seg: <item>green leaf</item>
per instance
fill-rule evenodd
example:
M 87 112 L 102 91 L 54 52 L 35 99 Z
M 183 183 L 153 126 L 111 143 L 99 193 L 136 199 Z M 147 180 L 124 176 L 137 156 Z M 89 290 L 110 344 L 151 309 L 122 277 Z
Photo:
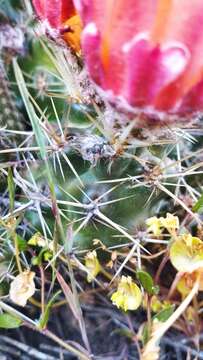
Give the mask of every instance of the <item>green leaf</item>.
M 46 160 L 46 155 L 45 140 L 43 132 L 40 126 L 39 119 L 30 100 L 30 96 L 28 91 L 23 77 L 22 72 L 15 58 L 13 61 L 13 65 L 16 81 L 26 109 L 29 118 L 36 138 L 36 140 L 40 149 L 40 153 L 43 160 Z
M 43 255 L 44 255 L 44 260 L 46 261 L 48 261 L 53 257 L 53 253 L 50 251 L 45 251 Z
M 21 237 L 21 236 L 17 234 L 17 238 L 18 246 L 19 251 L 25 251 L 27 248 L 27 244 L 26 240 Z
M 9 329 L 17 328 L 21 326 L 22 322 L 22 320 L 8 313 L 2 313 L 4 314 L 0 314 L 0 328 Z
M 39 327 L 40 329 L 44 329 L 46 326 L 49 320 L 50 311 L 52 306 L 55 301 L 55 300 L 59 295 L 61 292 L 61 290 L 59 290 L 59 291 L 55 293 L 48 303 L 45 309 L 45 311 L 43 317 L 41 317 L 39 323 Z
M 162 322 L 168 321 L 166 320 L 173 314 L 175 307 L 175 305 L 172 305 L 168 307 L 167 308 L 162 310 L 153 317 L 153 319 L 156 319 Z
M 34 258 L 33 256 L 31 261 L 33 266 L 39 266 L 41 263 L 41 258 L 40 260 L 38 256 L 34 256 Z
M 8 183 L 9 200 L 10 204 L 10 211 L 13 211 L 14 207 L 15 191 L 15 183 L 14 183 L 12 170 L 10 167 L 8 170 L 7 184 Z
M 147 323 L 145 323 L 143 327 L 142 336 L 142 344 L 144 345 L 149 341 L 150 333 L 149 328 Z
M 202 213 L 203 211 L 203 194 L 202 194 L 196 203 L 193 207 L 193 211 L 195 212 L 199 212 Z
M 157 293 L 157 287 L 154 286 L 154 282 L 151 276 L 148 272 L 142 271 L 137 271 L 137 277 L 143 287 L 149 295 L 153 295 L 153 294 Z

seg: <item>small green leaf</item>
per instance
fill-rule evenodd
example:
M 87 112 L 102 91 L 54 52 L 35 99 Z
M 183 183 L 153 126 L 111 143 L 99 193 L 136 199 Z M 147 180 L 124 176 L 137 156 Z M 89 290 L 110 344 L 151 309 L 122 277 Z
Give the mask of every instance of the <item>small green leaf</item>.
M 32 265 L 39 265 L 37 266 L 41 265 L 44 258 L 44 254 L 48 253 L 50 252 L 46 249 L 48 248 L 43 248 L 45 249 L 42 249 L 38 255 L 33 257 L 32 260 Z M 46 254 L 45 256 L 45 261 L 49 261 L 48 260 L 48 257 L 47 260 L 46 259 Z
M 160 290 L 160 289 L 158 285 L 154 285 L 156 286 L 153 286 L 153 293 L 154 295 L 158 295 Z
M 22 320 L 12 315 L 7 313 L 2 313 L 4 314 L 0 314 L 0 328 L 9 329 L 17 328 L 21 326 L 22 322 Z
M 148 294 L 152 295 L 158 292 L 157 291 L 157 290 L 155 286 L 154 287 L 154 282 L 151 276 L 148 272 L 142 271 L 137 271 L 137 277 L 141 284 Z
M 53 253 L 49 251 L 45 251 L 43 255 L 44 256 L 44 260 L 47 261 L 48 261 L 53 257 Z
M 14 207 L 15 195 L 15 183 L 14 183 L 12 170 L 10 167 L 8 170 L 7 184 L 8 183 L 9 200 L 10 206 L 10 211 L 13 211 Z
M 45 311 L 43 317 L 41 317 L 39 323 L 39 327 L 40 329 L 44 329 L 46 326 L 49 320 L 50 311 L 52 306 L 55 301 L 55 300 L 59 295 L 61 292 L 61 290 L 59 290 L 59 291 L 55 293 L 46 306 Z
M 30 95 L 27 89 L 22 72 L 18 64 L 16 59 L 14 59 L 13 62 L 13 67 L 16 80 L 23 101 L 29 118 L 36 138 L 37 143 L 40 149 L 40 152 L 42 159 L 46 161 L 47 156 L 46 155 L 46 151 L 44 134 L 41 128 L 39 121 L 39 119 L 32 104 L 30 100 Z M 45 165 L 47 164 L 45 161 Z
M 193 207 L 193 211 L 195 212 L 199 212 L 202 213 L 203 211 L 203 194 L 202 194 L 196 203 Z
M 18 246 L 19 251 L 25 251 L 27 248 L 27 244 L 26 240 L 21 237 L 21 236 L 17 234 L 17 238 Z
M 34 256 L 34 258 L 33 256 L 31 261 L 33 266 L 36 266 L 41 264 L 41 258 L 40 260 L 38 256 Z
M 172 305 L 168 307 L 167 308 L 162 310 L 158 313 L 155 315 L 153 319 L 156 319 L 162 322 L 168 321 L 166 320 L 173 314 L 175 307 L 175 305 Z
M 144 345 L 148 342 L 150 335 L 149 328 L 147 323 L 145 323 L 143 327 L 142 336 L 142 344 Z

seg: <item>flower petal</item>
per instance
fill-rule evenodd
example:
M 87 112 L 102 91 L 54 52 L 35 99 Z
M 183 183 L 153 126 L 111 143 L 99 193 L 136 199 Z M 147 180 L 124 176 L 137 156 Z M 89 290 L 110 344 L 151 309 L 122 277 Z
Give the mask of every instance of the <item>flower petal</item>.
M 201 80 L 198 84 L 191 89 L 184 97 L 182 100 L 179 110 L 181 113 L 189 113 L 191 112 L 203 110 L 203 80 Z
M 175 104 L 182 100 L 181 98 L 193 88 L 196 84 L 200 82 L 203 77 L 202 70 L 203 63 L 201 54 L 203 53 L 203 33 L 201 29 L 203 21 L 203 2 L 200 0 L 196 0 L 192 2 L 189 0 L 179 0 L 174 2 L 174 4 L 168 17 L 167 28 L 163 36 L 160 40 L 162 44 L 172 41 L 177 41 L 183 44 L 187 48 L 190 53 L 190 61 L 184 74 L 162 91 L 156 104 L 158 108 L 168 110 Z M 193 111 L 192 106 L 189 111 Z
M 101 63 L 100 52 L 99 52 L 101 40 L 100 35 L 95 23 L 94 24 L 93 22 L 88 24 L 85 28 L 83 32 L 83 37 L 82 41 L 84 54 L 86 62 L 87 67 L 92 78 L 96 83 L 102 83 L 103 81 L 103 68 Z
M 93 79 L 107 94 L 110 101 L 115 100 L 114 102 L 127 110 L 134 106 L 133 113 L 143 111 L 148 116 L 157 117 L 160 110 L 162 115 L 170 113 L 181 115 L 184 111 L 188 113 L 203 109 L 202 102 L 202 96 L 203 62 L 202 58 L 203 50 L 203 33 L 201 29 L 203 21 L 203 0 L 150 0 L 146 1 L 140 0 L 74 0 L 75 5 L 80 14 L 85 27 L 83 39 L 83 48 L 88 69 Z M 93 23 L 96 33 L 89 34 Z
M 72 0 L 67 1 L 65 0 L 54 0 L 50 1 L 46 0 L 33 0 L 33 4 L 35 8 L 37 15 L 43 20 L 48 20 L 50 25 L 55 28 L 59 28 L 62 24 L 66 20 L 74 15 L 75 15 L 75 9 Z
M 126 66 L 127 70 L 126 75 L 127 80 L 125 90 L 126 95 L 125 96 L 130 105 L 138 106 L 149 105 L 153 104 L 163 88 L 175 80 L 185 69 L 188 63 L 189 56 L 186 50 L 181 45 L 179 46 L 175 44 L 169 45 L 163 49 L 159 46 L 153 47 L 152 46 L 147 39 L 139 39 L 130 45 L 132 46 L 125 47 L 124 50 L 128 49 L 126 52 L 127 62 Z
M 9 294 L 12 301 L 20 306 L 25 306 L 27 302 L 27 301 L 35 292 L 35 286 L 34 281 L 35 273 L 31 271 L 27 270 L 25 270 L 25 271 L 17 275 L 11 283 Z

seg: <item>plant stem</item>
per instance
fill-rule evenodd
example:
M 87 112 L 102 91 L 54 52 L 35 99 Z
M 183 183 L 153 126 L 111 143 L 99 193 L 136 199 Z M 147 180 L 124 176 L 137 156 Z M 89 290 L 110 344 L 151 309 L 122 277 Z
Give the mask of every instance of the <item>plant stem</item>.
M 182 272 L 178 272 L 175 277 L 172 284 L 171 285 L 171 286 L 168 293 L 167 297 L 168 301 L 171 297 L 172 298 L 173 295 L 175 290 L 176 290 L 177 285 L 183 275 L 183 273 Z
M 149 335 L 151 332 L 152 325 L 151 310 L 151 298 L 148 293 L 147 295 L 146 293 L 147 301 L 147 322 Z
M 111 281 L 113 277 L 113 276 L 109 273 L 101 266 L 100 270 L 103 275 L 108 279 Z
M 17 235 L 15 231 L 13 231 L 12 238 L 13 236 L 15 251 L 15 255 L 17 266 L 19 273 L 22 273 L 23 272 L 22 267 L 20 261 L 19 253 L 18 240 Z
M 200 349 L 199 339 L 200 331 L 200 326 L 199 311 L 199 307 L 197 299 L 197 298 L 196 294 L 193 299 L 193 304 L 195 311 L 194 319 L 196 328 L 195 331 L 196 329 L 195 344 L 196 345 L 198 352 Z
M 91 358 L 87 355 L 79 350 L 70 345 L 47 329 L 46 329 L 42 331 L 39 331 L 51 339 L 55 342 L 59 344 L 59 345 L 67 350 L 78 357 L 79 359 L 84 360 L 90 360 Z
M 31 319 L 14 308 L 13 308 L 9 305 L 0 300 L 0 308 L 4 310 L 6 312 L 11 313 L 9 314 L 13 315 L 26 322 L 26 323 L 35 327 L 36 326 L 36 322 Z
M 148 357 L 146 356 L 158 349 L 158 344 L 161 338 L 165 333 L 174 323 L 182 314 L 186 309 L 194 297 L 198 292 L 199 286 L 199 278 L 198 278 L 193 287 L 191 291 L 181 304 L 179 306 L 174 313 L 170 316 L 168 320 L 158 327 L 158 329 L 153 332 L 151 338 L 146 345 L 144 349 L 143 355 L 143 359 Z
M 169 259 L 169 252 L 167 251 L 164 256 L 160 264 L 156 274 L 155 277 L 155 283 L 158 284 L 159 282 L 160 275 L 164 267 L 168 261 Z
M 14 308 L 0 300 L 0 308 L 24 321 L 23 325 L 33 330 L 38 331 L 51 339 L 67 350 L 71 353 L 78 357 L 79 359 L 84 360 L 89 360 L 92 358 L 86 354 L 78 349 L 75 348 L 71 345 L 67 343 L 56 335 L 47 329 L 39 329 L 39 327 L 37 327 L 37 323 L 20 312 Z
M 72 289 L 74 297 L 78 311 L 79 319 L 79 324 L 83 341 L 89 353 L 91 352 L 90 346 L 86 330 L 85 322 L 84 321 L 82 311 L 80 304 L 79 298 L 76 285 L 75 279 L 72 266 L 69 255 L 67 255 L 67 265 L 68 267 L 71 284 Z
M 42 318 L 44 317 L 45 309 L 45 279 L 44 270 L 42 266 L 41 265 L 39 266 L 41 277 L 41 314 Z

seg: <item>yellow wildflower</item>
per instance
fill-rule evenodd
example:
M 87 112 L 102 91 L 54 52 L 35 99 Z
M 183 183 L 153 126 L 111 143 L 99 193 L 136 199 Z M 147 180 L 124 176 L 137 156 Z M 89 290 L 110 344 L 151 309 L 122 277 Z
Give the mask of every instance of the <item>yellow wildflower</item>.
M 165 301 L 160 301 L 158 297 L 159 296 L 154 295 L 151 297 L 150 306 L 153 313 L 157 313 L 168 308 L 171 304 L 170 301 L 164 300 Z M 144 297 L 143 304 L 143 308 L 146 309 L 147 309 L 147 299 L 148 298 Z
M 179 229 L 179 219 L 178 217 L 173 215 L 169 213 L 168 212 L 166 218 L 161 217 L 159 220 L 160 220 L 161 224 L 161 226 L 165 228 L 169 231 L 171 230 L 175 230 Z
M 196 313 L 196 309 L 192 306 L 188 306 L 188 307 L 185 312 L 185 315 L 188 322 L 190 322 L 191 326 L 193 324 L 195 326 Z
M 202 291 L 203 291 L 203 268 L 198 269 L 200 270 L 195 271 L 192 273 L 184 273 L 182 277 L 180 279 L 177 284 L 177 289 L 182 296 L 183 298 L 187 296 L 189 294 L 193 287 L 197 279 L 198 276 L 199 280 L 199 290 Z
M 160 301 L 156 295 L 153 295 L 151 299 L 151 310 L 155 313 L 157 313 L 163 309 L 163 307 L 161 306 L 163 306 L 161 301 Z
M 87 279 L 88 282 L 92 282 L 96 276 L 97 276 L 100 271 L 101 267 L 99 261 L 97 257 L 97 254 L 95 250 L 91 252 L 88 252 L 85 258 L 85 265 L 87 269 L 88 272 Z
M 46 242 L 42 235 L 40 235 L 42 234 L 38 232 L 36 233 L 29 239 L 28 243 L 29 245 L 42 247 L 46 246 Z
M 165 219 L 164 217 L 158 218 L 155 216 L 148 219 L 147 219 L 146 223 L 148 227 L 148 231 L 153 233 L 156 236 L 160 236 L 162 232 L 163 228 L 167 229 L 168 231 L 175 230 L 179 229 L 179 221 L 178 217 L 173 215 L 169 213 L 168 212 L 166 217 Z
M 9 294 L 11 300 L 18 305 L 22 306 L 26 306 L 27 301 L 35 292 L 35 284 L 33 278 L 34 280 L 35 273 L 29 270 L 26 270 L 21 273 L 15 277 L 15 278 L 11 283 Z
M 140 288 L 133 282 L 131 277 L 122 276 L 122 277 L 118 285 L 117 291 L 112 294 L 111 299 L 113 303 L 113 304 L 122 309 L 125 311 L 130 310 L 135 310 L 141 305 L 142 299 L 142 294 Z
M 153 217 L 152 217 L 146 220 L 146 224 L 148 228 L 148 232 L 152 232 L 155 236 L 160 236 L 162 232 L 162 228 L 161 230 L 162 225 L 160 219 L 155 216 Z
M 196 270 L 203 268 L 203 241 L 201 241 L 198 237 L 194 237 L 190 234 L 185 234 L 180 236 L 179 236 L 177 240 L 172 243 L 170 250 L 170 259 L 173 265 L 178 271 L 182 272 L 191 273 Z

